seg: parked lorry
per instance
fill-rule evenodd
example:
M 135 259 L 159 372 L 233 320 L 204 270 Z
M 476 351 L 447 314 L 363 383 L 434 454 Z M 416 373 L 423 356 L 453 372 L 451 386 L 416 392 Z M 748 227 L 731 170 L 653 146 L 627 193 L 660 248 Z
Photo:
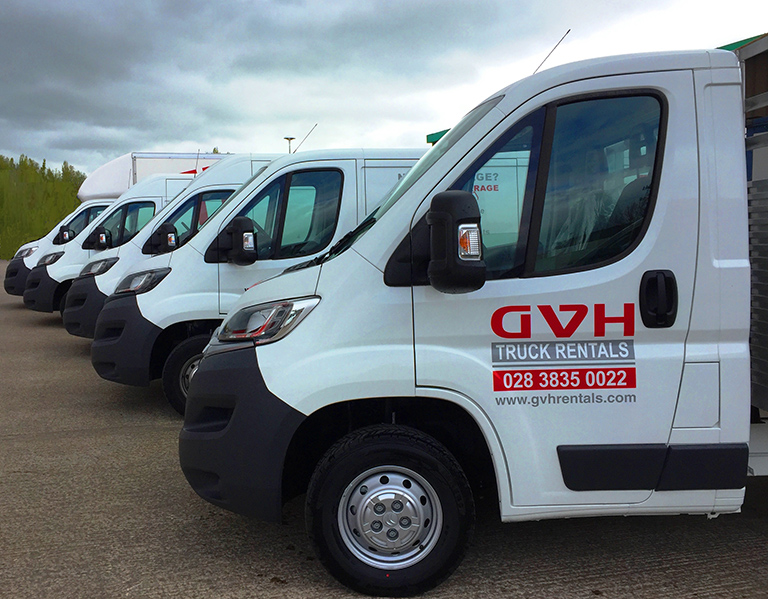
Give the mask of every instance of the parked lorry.
M 280 156 L 276 154 L 231 154 L 196 177 L 189 186 L 152 219 L 148 224 L 127 243 L 99 252 L 96 260 L 87 264 L 73 282 L 67 294 L 66 303 L 62 316 L 65 328 L 71 334 L 93 339 L 97 317 L 107 296 L 111 294 L 124 275 L 148 256 L 174 251 L 189 241 L 232 193 L 244 183 L 263 170 L 271 161 Z
M 77 196 L 82 200 L 119 197 L 133 185 L 152 175 L 180 173 L 197 175 L 228 155 L 217 153 L 179 153 L 157 152 L 131 152 L 118 157 L 96 169 L 82 184 Z
M 323 252 L 359 223 L 425 151 L 419 149 L 371 150 L 353 149 L 294 153 L 273 161 L 264 172 L 240 189 L 184 246 L 173 252 L 149 257 L 123 278 L 98 315 L 91 351 L 92 365 L 102 378 L 127 385 L 144 386 L 161 377 L 166 396 L 176 411 L 184 412 L 189 381 L 213 330 L 247 287 Z
M 27 277 L 24 295 L 24 305 L 30 309 L 43 312 L 63 311 L 69 288 L 82 269 L 96 254 L 109 248 L 117 247 L 127 242 L 149 222 L 157 211 L 189 185 L 195 175 L 189 174 L 153 175 L 134 185 L 95 219 L 82 233 L 83 241 L 65 246 L 42 256 Z
M 26 278 L 41 256 L 49 252 L 53 246 L 59 246 L 71 241 L 109 204 L 113 202 L 137 182 L 153 174 L 185 172 L 189 174 L 199 173 L 227 155 L 220 154 L 138 152 L 132 152 L 119 157 L 99 167 L 83 181 L 77 195 L 82 204 L 60 222 L 43 238 L 22 245 L 7 266 L 3 285 L 8 294 L 22 296 L 26 286 Z
M 278 522 L 285 500 L 306 492 L 307 531 L 321 562 L 343 584 L 369 594 L 408 595 L 424 592 L 446 578 L 461 561 L 473 528 L 475 494 L 495 494 L 503 522 L 562 517 L 681 513 L 713 516 L 741 509 L 748 474 L 768 474 L 768 427 L 750 407 L 750 257 L 741 72 L 733 52 L 714 50 L 602 58 L 554 68 L 512 84 L 473 109 L 433 147 L 380 206 L 337 249 L 247 290 L 231 309 L 209 344 L 192 380 L 179 446 L 180 464 L 189 483 L 204 500 L 238 513 Z M 521 183 L 473 195 L 497 167 L 514 156 Z M 764 286 L 768 271 L 754 268 L 755 287 Z

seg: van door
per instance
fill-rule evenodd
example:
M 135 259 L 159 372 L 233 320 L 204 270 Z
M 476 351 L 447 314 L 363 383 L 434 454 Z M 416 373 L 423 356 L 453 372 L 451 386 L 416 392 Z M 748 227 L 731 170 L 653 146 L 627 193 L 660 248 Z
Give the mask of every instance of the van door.
M 278 175 L 264 185 L 234 216 L 248 216 L 255 224 L 255 240 L 258 259 L 252 266 L 240 266 L 230 263 L 219 263 L 219 311 L 224 315 L 247 288 L 264 279 L 277 275 L 287 268 L 309 259 L 327 249 L 335 239 L 357 225 L 355 160 L 343 160 L 330 163 L 308 163 L 299 169 Z M 220 230 L 227 228 L 229 221 Z
M 416 377 L 418 387 L 447 389 L 484 410 L 505 452 L 496 464 L 500 482 L 509 479 L 514 506 L 550 506 L 643 502 L 657 485 L 669 439 L 680 384 L 693 290 L 698 224 L 697 155 L 692 78 L 690 71 L 614 77 L 575 83 L 548 92 L 519 108 L 497 128 L 496 141 L 471 155 L 449 174 L 443 187 L 473 191 L 480 206 L 487 277 L 483 289 L 464 295 L 443 295 L 427 285 L 413 288 Z

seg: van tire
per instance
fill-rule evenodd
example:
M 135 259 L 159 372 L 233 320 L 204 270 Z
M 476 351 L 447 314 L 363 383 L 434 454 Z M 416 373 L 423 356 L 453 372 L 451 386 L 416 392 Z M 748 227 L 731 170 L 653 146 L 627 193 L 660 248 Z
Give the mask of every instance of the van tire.
M 59 300 L 58 309 L 59 312 L 62 319 L 63 319 L 63 314 L 66 306 L 66 302 L 69 289 L 67 289 Z
M 177 412 L 183 416 L 185 411 L 189 380 L 196 369 L 202 356 L 203 351 L 210 339 L 210 334 L 204 334 L 191 337 L 184 340 L 174 347 L 164 364 L 162 374 L 162 382 L 164 393 L 170 404 Z
M 319 559 L 330 573 L 343 584 L 357 591 L 370 595 L 409 596 L 427 591 L 446 579 L 456 568 L 463 558 L 474 527 L 475 513 L 473 496 L 467 479 L 457 461 L 445 447 L 432 437 L 409 427 L 393 425 L 376 425 L 354 431 L 337 442 L 321 459 L 311 478 L 306 498 L 306 524 L 309 537 Z

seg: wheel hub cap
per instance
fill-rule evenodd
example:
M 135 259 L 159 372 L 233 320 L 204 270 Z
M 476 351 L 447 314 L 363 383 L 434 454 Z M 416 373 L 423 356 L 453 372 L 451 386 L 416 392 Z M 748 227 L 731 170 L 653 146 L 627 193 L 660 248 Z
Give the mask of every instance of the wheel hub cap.
M 180 385 L 184 398 L 188 396 L 190 382 L 197 370 L 202 359 L 202 355 L 197 355 L 187 361 L 181 369 L 180 378 Z
M 442 523 L 442 512 L 438 496 L 430 484 L 414 471 L 396 466 L 384 466 L 367 471 L 356 478 L 345 490 L 339 508 L 339 524 L 346 546 L 359 558 L 366 563 L 375 567 L 387 569 L 400 569 L 410 566 L 424 558 L 433 548 L 439 536 Z

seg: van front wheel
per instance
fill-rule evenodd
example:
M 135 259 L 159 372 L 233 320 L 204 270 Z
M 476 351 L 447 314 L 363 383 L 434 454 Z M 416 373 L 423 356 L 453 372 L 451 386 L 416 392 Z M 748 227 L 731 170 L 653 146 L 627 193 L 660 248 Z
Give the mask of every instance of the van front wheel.
M 163 389 L 166 397 L 173 408 L 183 416 L 185 411 L 187 396 L 191 379 L 197 369 L 204 350 L 210 339 L 210 335 L 197 335 L 180 342 L 170 353 L 163 368 L 162 377 Z
M 358 430 L 344 437 L 325 454 L 312 476 L 306 498 L 306 518 L 308 533 L 320 560 L 333 576 L 352 589 L 371 595 L 408 596 L 424 592 L 440 583 L 452 573 L 462 560 L 474 525 L 474 504 L 471 490 L 461 467 L 447 449 L 432 437 L 408 427 L 391 425 L 377 425 Z

